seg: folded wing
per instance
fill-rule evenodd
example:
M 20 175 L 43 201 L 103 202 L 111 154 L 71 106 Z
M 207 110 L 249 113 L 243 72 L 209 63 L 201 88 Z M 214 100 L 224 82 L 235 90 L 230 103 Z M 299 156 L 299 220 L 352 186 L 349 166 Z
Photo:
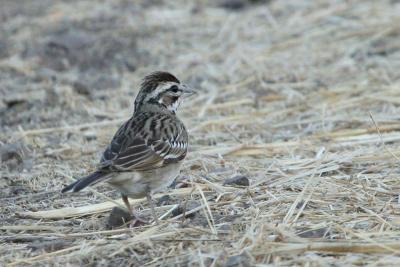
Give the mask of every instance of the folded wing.
M 188 143 L 188 136 L 185 127 L 181 122 L 166 115 L 159 115 L 144 113 L 139 117 L 133 118 L 121 126 L 103 155 L 100 165 L 100 170 L 125 171 L 145 171 L 161 167 L 169 163 L 180 161 L 186 156 Z

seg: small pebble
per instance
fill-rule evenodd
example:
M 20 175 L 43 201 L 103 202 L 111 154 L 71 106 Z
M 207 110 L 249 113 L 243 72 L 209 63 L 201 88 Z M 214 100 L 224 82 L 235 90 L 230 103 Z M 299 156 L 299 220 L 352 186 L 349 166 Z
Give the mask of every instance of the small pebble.
M 168 205 L 170 204 L 172 199 L 171 198 L 169 195 L 165 195 L 163 196 L 158 200 L 157 205 L 157 206 L 161 206 Z
M 108 229 L 112 229 L 124 225 L 124 224 L 132 219 L 130 214 L 125 210 L 118 207 L 114 207 L 111 212 L 108 219 L 107 223 L 107 227 Z
M 179 215 L 185 212 L 187 213 L 192 210 L 201 205 L 200 204 L 198 201 L 192 200 L 188 200 L 187 202 L 185 201 L 182 202 L 176 209 L 172 211 L 172 216 L 174 217 Z M 191 218 L 194 217 L 197 212 L 194 212 L 190 214 L 185 214 L 186 219 L 187 218 Z
M 245 176 L 240 175 L 232 178 L 226 179 L 223 184 L 224 185 L 232 185 L 245 186 L 249 186 L 250 184 L 249 179 Z
M 220 1 L 219 6 L 226 9 L 231 10 L 236 10 L 234 11 L 240 10 L 246 7 L 247 3 L 247 1 L 245 0 L 223 0 L 225 1 Z
M 247 255 L 244 253 L 241 254 L 228 257 L 224 265 L 222 266 L 227 267 L 249 267 L 254 265 L 252 264 L 251 263 L 251 258 Z
M 6 166 L 10 171 L 22 171 L 25 167 L 24 161 L 28 158 L 28 156 L 29 152 L 26 146 L 22 143 L 13 143 L 9 144 L 5 144 L 1 146 L 0 147 L 0 162 L 2 166 Z M 29 167 L 28 164 L 27 167 Z

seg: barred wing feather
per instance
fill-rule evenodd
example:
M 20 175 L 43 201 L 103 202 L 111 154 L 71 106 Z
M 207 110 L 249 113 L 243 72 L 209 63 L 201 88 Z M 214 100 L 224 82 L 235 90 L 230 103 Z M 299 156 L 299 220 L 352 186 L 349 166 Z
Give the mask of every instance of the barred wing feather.
M 104 153 L 99 167 L 104 170 L 123 171 L 145 171 L 161 167 L 169 163 L 180 161 L 186 156 L 187 150 L 188 135 L 184 126 L 180 121 L 175 121 L 168 117 L 162 116 L 152 116 L 152 114 L 148 114 L 142 118 L 133 118 L 125 123 L 118 131 L 109 146 Z

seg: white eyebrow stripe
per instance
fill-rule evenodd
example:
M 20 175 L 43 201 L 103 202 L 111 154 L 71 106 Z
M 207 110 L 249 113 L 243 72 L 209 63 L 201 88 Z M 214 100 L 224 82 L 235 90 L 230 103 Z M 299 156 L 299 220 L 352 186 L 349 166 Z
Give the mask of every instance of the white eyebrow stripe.
M 147 101 L 154 98 L 160 94 L 162 92 L 171 87 L 171 86 L 176 84 L 176 82 L 172 82 L 168 81 L 170 82 L 164 82 L 160 83 L 154 91 L 149 95 L 145 98 L 145 101 Z

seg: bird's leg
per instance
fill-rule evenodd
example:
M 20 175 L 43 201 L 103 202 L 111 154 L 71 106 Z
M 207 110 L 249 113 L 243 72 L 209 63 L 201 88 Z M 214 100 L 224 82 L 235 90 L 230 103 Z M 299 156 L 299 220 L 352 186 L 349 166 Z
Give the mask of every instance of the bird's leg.
M 127 208 L 128 211 L 132 218 L 133 215 L 134 216 L 132 207 L 129 202 L 128 197 L 124 195 L 122 195 L 122 199 Z
M 159 224 L 158 216 L 156 215 L 154 202 L 151 196 L 151 194 L 149 191 L 146 196 L 147 198 L 147 200 L 150 206 L 153 218 L 157 225 Z
M 128 197 L 123 195 L 122 197 L 123 201 L 127 208 L 130 215 L 133 219 L 132 225 L 134 226 L 138 226 L 139 225 L 149 223 L 147 222 L 141 218 L 139 216 L 132 207 L 129 202 L 129 201 Z

